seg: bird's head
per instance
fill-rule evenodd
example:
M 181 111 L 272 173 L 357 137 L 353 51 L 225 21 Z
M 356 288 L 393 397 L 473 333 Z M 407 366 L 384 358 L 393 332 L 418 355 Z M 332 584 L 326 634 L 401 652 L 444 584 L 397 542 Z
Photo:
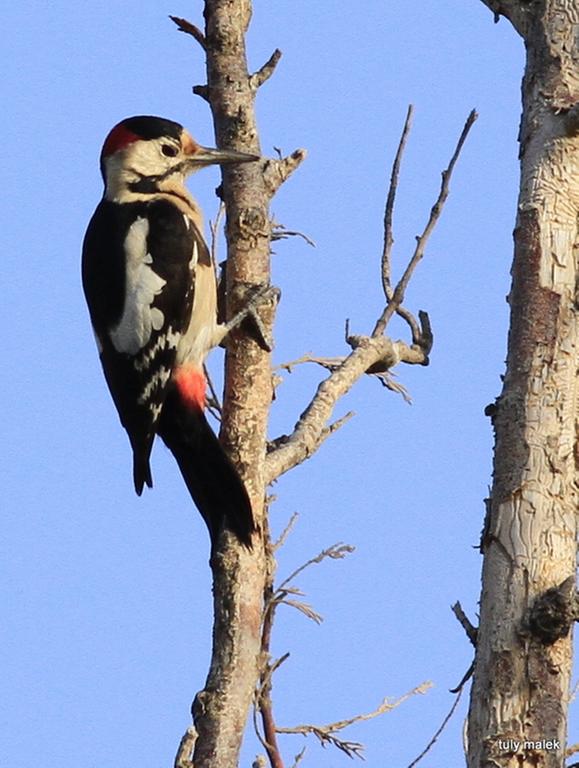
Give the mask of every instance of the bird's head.
M 181 124 L 165 119 L 151 116 L 136 116 L 124 120 L 116 125 L 107 136 L 101 152 L 101 168 L 107 195 L 114 195 L 123 190 L 147 193 L 161 191 L 166 184 L 182 183 L 185 177 L 210 164 L 224 164 L 248 162 L 258 160 L 258 156 L 230 150 L 221 150 L 200 146 Z

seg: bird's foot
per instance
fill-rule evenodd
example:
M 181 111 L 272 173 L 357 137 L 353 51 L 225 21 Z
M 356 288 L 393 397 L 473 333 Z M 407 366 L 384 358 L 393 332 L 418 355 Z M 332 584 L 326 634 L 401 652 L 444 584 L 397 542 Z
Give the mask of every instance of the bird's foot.
M 221 326 L 224 338 L 233 330 L 246 320 L 250 320 L 255 339 L 260 346 L 266 351 L 271 352 L 273 348 L 273 340 L 271 334 L 262 321 L 257 311 L 263 305 L 273 301 L 277 304 L 281 295 L 280 289 L 275 286 L 267 285 L 258 287 L 251 293 L 244 307 L 231 318 L 228 322 Z

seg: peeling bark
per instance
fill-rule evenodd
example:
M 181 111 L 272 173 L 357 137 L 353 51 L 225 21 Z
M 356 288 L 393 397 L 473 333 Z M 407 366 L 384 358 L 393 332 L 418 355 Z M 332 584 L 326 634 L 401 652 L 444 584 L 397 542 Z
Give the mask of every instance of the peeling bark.
M 579 138 L 569 129 L 566 115 L 579 100 L 579 53 L 576 40 L 579 14 L 575 0 L 547 0 L 539 2 L 485 2 L 512 20 L 526 42 L 527 60 L 523 86 L 523 112 L 520 136 L 521 178 L 510 301 L 511 317 L 506 377 L 493 417 L 495 433 L 494 480 L 482 545 L 484 556 L 480 621 L 468 733 L 470 768 L 559 767 L 564 765 L 567 713 L 572 657 L 572 632 L 563 633 L 551 644 L 534 632 L 529 617 L 534 601 L 575 574 L 578 494 L 577 439 L 578 397 L 577 369 L 578 363 L 577 279 L 579 192 Z

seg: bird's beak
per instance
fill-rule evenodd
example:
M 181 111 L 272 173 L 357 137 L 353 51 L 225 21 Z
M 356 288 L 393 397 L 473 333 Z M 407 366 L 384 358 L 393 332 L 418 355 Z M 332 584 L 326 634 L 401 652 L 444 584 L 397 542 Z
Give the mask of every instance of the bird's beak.
M 196 145 L 188 155 L 189 162 L 194 165 L 227 164 L 252 162 L 260 159 L 258 155 L 239 152 L 232 150 L 224 150 L 204 147 Z

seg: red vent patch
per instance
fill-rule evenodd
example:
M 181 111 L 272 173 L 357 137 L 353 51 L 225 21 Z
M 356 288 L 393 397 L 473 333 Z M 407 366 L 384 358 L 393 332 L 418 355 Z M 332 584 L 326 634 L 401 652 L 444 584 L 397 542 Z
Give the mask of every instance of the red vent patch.
M 189 407 L 200 410 L 204 410 L 206 403 L 206 380 L 203 372 L 193 367 L 182 367 L 174 373 L 174 380 L 182 400 Z

